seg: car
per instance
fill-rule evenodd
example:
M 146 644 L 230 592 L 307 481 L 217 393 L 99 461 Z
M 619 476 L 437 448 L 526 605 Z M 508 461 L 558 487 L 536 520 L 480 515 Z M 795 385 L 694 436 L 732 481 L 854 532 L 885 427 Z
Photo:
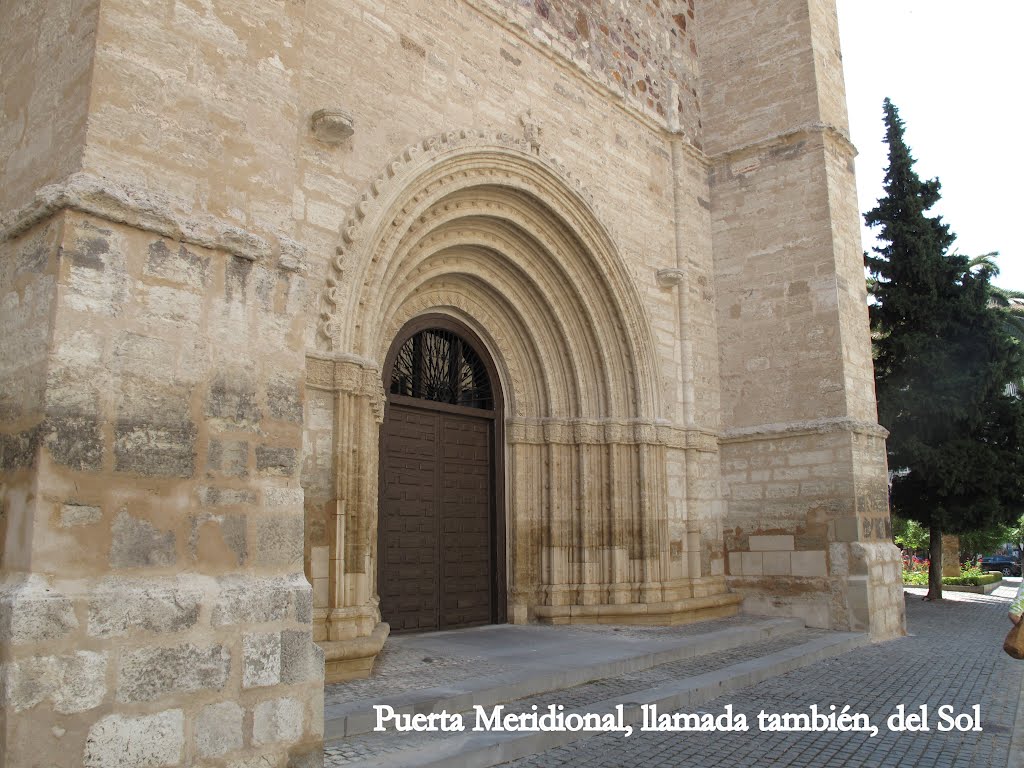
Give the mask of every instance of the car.
M 996 571 L 1000 572 L 1005 576 L 1021 576 L 1022 572 L 1022 567 L 1020 561 L 1008 555 L 991 555 L 989 556 L 982 556 L 980 563 L 980 567 L 982 571 Z

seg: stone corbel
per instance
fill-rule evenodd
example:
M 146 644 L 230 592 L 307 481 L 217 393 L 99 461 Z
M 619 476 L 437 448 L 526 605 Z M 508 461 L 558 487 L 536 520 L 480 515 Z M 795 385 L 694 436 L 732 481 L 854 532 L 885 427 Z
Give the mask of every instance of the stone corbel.
M 353 135 L 354 131 L 354 120 L 351 114 L 339 108 L 324 108 L 314 112 L 311 117 L 311 129 L 313 134 L 319 141 L 329 144 L 340 144 Z
M 684 281 L 685 277 L 685 273 L 682 269 L 674 268 L 667 268 L 656 271 L 656 278 L 658 286 L 664 289 L 670 289 L 681 285 Z

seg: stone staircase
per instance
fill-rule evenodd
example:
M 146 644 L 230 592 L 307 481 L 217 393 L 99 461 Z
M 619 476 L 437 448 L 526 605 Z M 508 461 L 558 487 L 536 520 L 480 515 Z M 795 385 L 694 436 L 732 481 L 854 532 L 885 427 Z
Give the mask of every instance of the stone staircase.
M 695 712 L 712 699 L 868 643 L 867 635 L 807 629 L 800 620 L 741 616 L 679 627 L 585 626 L 557 627 L 499 625 L 474 629 L 392 637 L 379 658 L 373 678 L 328 686 L 325 699 L 325 765 L 351 768 L 431 766 L 493 766 L 587 737 L 595 731 L 559 731 L 473 730 L 479 715 L 491 718 L 499 705 L 501 716 L 549 712 L 552 704 L 561 716 L 572 714 L 606 716 L 635 727 L 641 723 L 644 705 L 654 705 L 660 713 Z M 394 719 L 384 723 L 385 731 L 376 733 L 377 705 L 397 715 L 420 715 L 420 725 L 429 725 L 426 715 L 443 712 L 462 715 L 463 731 L 397 731 Z M 708 711 L 719 716 L 728 700 Z M 433 726 L 444 726 L 440 718 L 434 718 Z

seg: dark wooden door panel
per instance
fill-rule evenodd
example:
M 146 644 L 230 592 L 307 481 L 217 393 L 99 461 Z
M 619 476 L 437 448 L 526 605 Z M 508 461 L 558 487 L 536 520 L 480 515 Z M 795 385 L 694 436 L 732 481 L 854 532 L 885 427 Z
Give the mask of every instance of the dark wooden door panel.
M 383 427 L 379 540 L 381 613 L 395 630 L 448 628 L 489 623 L 495 619 L 494 508 L 493 463 L 493 419 L 391 404 Z
M 395 630 L 437 627 L 438 617 L 437 592 L 439 588 L 436 561 L 439 541 L 436 512 L 436 465 L 437 421 L 435 415 L 404 408 L 392 408 L 383 428 L 383 451 L 381 471 L 387 472 L 379 507 L 381 521 L 378 551 L 381 576 L 379 587 L 381 609 Z
M 492 585 L 491 539 L 492 513 L 491 460 L 491 421 L 445 414 L 441 427 L 440 476 L 442 544 L 439 581 L 441 588 L 440 620 L 442 626 L 457 626 L 487 623 L 493 620 L 491 603 Z

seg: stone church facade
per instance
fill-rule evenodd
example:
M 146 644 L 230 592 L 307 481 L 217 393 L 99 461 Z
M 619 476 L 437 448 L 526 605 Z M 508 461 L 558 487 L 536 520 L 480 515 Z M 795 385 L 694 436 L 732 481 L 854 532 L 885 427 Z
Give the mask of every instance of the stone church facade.
M 502 622 L 675 624 L 743 612 L 798 616 L 809 625 L 892 637 L 904 631 L 898 552 L 890 542 L 883 429 L 877 426 L 854 181 L 834 5 L 830 0 L 103 0 L 3 1 L 0 97 L 0 489 L 2 496 L 3 765 L 180 766 L 314 765 L 323 735 L 323 683 L 367 674 L 390 631 Z

